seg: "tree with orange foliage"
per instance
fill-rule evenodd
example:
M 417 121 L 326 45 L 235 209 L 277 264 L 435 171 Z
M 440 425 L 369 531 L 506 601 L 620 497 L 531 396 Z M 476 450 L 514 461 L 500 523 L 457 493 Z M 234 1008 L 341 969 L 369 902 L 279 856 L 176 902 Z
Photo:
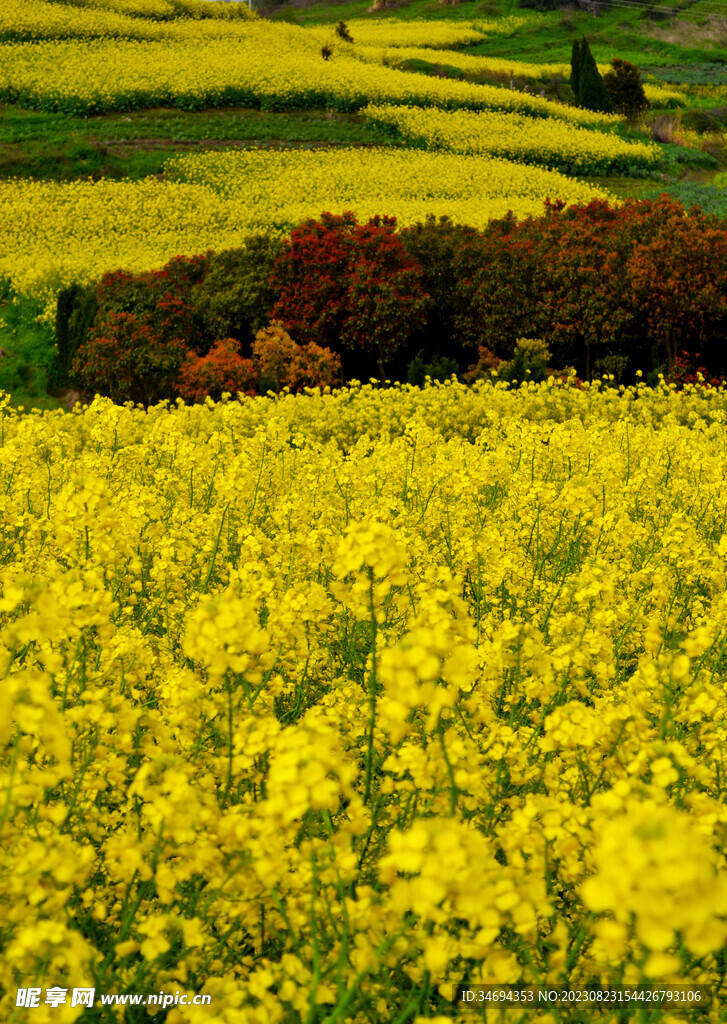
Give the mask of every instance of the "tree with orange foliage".
M 328 348 L 319 346 L 314 341 L 300 346 L 289 335 L 280 321 L 273 320 L 267 327 L 258 331 L 253 347 L 253 360 L 260 382 L 261 390 L 279 390 L 285 386 L 294 392 L 310 387 L 332 386 L 340 382 L 341 374 L 340 358 Z
M 227 338 L 216 341 L 209 352 L 201 357 L 191 350 L 187 353 L 187 359 L 181 368 L 177 385 L 178 394 L 187 401 L 201 402 L 208 396 L 214 399 L 219 399 L 223 393 L 252 395 L 256 393 L 257 376 L 252 359 L 241 357 L 240 344 L 236 339 Z
M 727 327 L 727 232 L 700 211 L 692 209 L 687 217 L 676 205 L 653 236 L 634 245 L 627 267 L 632 302 L 646 320 L 651 337 L 665 353 L 670 373 L 674 370 L 678 353 L 683 349 L 704 354 L 713 369 L 718 361 L 724 366 L 724 356 L 715 343 L 716 336 L 722 338 Z

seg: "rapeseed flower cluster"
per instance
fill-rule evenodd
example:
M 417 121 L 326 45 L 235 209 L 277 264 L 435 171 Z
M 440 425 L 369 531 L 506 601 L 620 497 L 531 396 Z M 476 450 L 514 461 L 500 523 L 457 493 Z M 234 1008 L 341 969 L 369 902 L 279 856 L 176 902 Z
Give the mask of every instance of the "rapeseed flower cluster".
M 482 41 L 489 35 L 510 35 L 525 24 L 526 19 L 518 16 L 508 16 L 495 19 L 478 19 L 474 21 L 456 21 L 444 19 L 404 19 L 399 18 L 349 19 L 346 24 L 356 50 L 361 46 L 383 46 L 399 48 L 414 47 L 424 47 L 438 50 L 458 46 L 470 46 Z M 310 26 L 307 31 L 321 42 L 330 40 L 332 34 L 330 25 Z
M 102 11 L 83 8 L 71 9 L 41 0 L 31 5 L 19 0 L 7 0 L 0 10 L 0 38 L 4 41 L 34 41 L 40 39 L 94 38 L 115 37 L 142 39 L 158 38 L 158 26 L 143 19 L 130 17 L 112 10 Z
M 655 168 L 662 161 L 661 150 L 653 143 L 627 142 L 613 133 L 589 130 L 559 120 L 536 118 L 511 112 L 484 111 L 480 112 L 458 111 L 454 112 L 399 105 L 382 106 L 370 105 L 362 112 L 369 122 L 384 129 L 411 146 L 474 155 L 487 155 L 563 170 L 571 174 L 627 172 L 634 168 Z
M 37 0 L 31 5 L 19 0 L 5 0 L 0 11 L 0 41 L 38 41 L 42 40 L 107 38 L 112 39 L 157 40 L 223 33 L 229 35 L 239 21 L 252 16 L 244 4 L 231 6 L 199 0 L 175 0 L 174 5 L 167 0 L 64 0 L 60 4 L 51 0 Z
M 38 40 L 63 38 L 92 38 L 171 39 L 211 33 L 232 36 L 243 27 L 239 22 L 253 20 L 254 16 L 245 4 L 208 3 L 203 0 L 68 0 L 37 0 L 30 9 L 20 0 L 6 0 L 0 15 L 0 38 Z M 501 34 L 511 35 L 527 21 L 524 17 L 510 16 L 496 19 L 459 22 L 444 20 L 421 20 L 379 19 L 373 22 L 357 18 L 348 23 L 358 42 L 365 46 L 423 47 L 443 48 L 473 45 L 492 35 Z M 332 31 L 329 26 L 310 26 L 305 35 L 319 41 L 328 41 Z
M 715 1002 L 699 1020 L 718 1022 L 727 918 L 725 845 L 727 569 L 724 506 L 726 392 L 714 389 L 576 387 L 552 379 L 540 385 L 351 386 L 340 391 L 144 408 L 98 399 L 73 411 L 21 415 L 0 400 L 0 675 L 0 1015 L 15 1024 L 28 1012 L 14 1007 L 18 985 L 93 985 L 105 992 L 205 991 L 222 1024 L 452 1019 L 451 991 L 460 981 L 546 983 L 690 982 L 714 985 Z M 45 1006 L 32 1012 L 39 1023 L 78 1020 L 84 1008 Z M 200 1024 L 210 1008 L 178 1005 L 168 1011 L 168 1024 Z M 559 1020 L 582 1021 L 580 1007 L 564 1007 Z

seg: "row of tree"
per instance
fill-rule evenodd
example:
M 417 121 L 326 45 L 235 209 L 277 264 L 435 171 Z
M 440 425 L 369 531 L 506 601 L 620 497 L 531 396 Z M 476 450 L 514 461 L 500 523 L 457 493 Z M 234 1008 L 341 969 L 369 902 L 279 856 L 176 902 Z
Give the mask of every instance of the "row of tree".
M 98 391 L 116 399 L 148 402 L 180 394 L 192 400 L 224 390 L 263 391 L 287 385 L 293 388 L 373 376 L 419 381 L 426 371 L 433 376 L 486 372 L 503 361 L 523 360 L 523 339 L 545 341 L 553 368 L 574 367 L 581 378 L 611 372 L 617 381 L 633 382 L 637 371 L 673 371 L 683 351 L 698 354 L 713 378 L 727 374 L 727 224 L 664 196 L 657 200 L 630 201 L 617 208 L 600 201 L 567 209 L 561 202 L 547 203 L 543 215 L 519 220 L 510 214 L 480 230 L 435 217 L 398 231 L 394 218 L 376 217 L 361 225 L 351 212 L 303 222 L 286 241 L 253 235 L 240 249 L 172 260 L 162 271 L 108 274 L 96 286 L 69 288 L 59 296 L 57 326 L 60 375 L 90 393 Z

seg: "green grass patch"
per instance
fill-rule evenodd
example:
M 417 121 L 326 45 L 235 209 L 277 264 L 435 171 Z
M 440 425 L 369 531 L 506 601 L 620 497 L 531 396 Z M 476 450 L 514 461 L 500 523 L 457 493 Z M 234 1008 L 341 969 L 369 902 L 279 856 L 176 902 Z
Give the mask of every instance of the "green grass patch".
M 641 68 L 642 72 L 649 74 L 667 83 L 693 85 L 727 85 L 727 66 L 722 63 L 695 63 L 660 66 L 645 65 Z
M 459 67 L 437 61 L 436 51 L 432 51 L 432 59 L 428 61 L 420 58 L 408 58 L 397 61 L 390 55 L 388 59 L 388 65 L 402 71 L 466 81 L 474 84 L 507 87 L 512 76 L 486 69 L 479 71 L 466 71 Z M 553 90 L 553 78 L 546 74 L 538 78 L 526 78 L 513 73 L 512 78 L 517 89 L 527 88 L 532 94 L 544 90 L 546 98 L 560 100 L 564 99 L 562 82 L 558 84 L 558 88 Z M 572 94 L 567 90 L 567 99 L 572 101 Z
M 682 203 L 686 209 L 698 204 L 704 212 L 722 218 L 727 217 L 727 190 L 715 184 L 703 184 L 692 181 L 683 181 L 669 184 L 659 189 L 653 189 L 644 193 L 642 198 L 655 198 L 663 192 L 666 192 Z M 722 174 L 720 177 L 727 179 L 727 175 Z
M 101 177 L 138 179 L 161 172 L 164 161 L 169 155 L 169 151 L 146 151 L 142 149 L 131 153 L 113 152 L 106 146 L 94 141 L 77 140 L 72 138 L 64 142 L 31 141 L 11 144 L 0 144 L 0 178 L 29 177 L 39 179 L 52 179 L 64 181 L 90 177 L 96 179 Z
M 687 47 L 653 38 L 645 34 L 642 18 L 634 11 L 609 12 L 596 19 L 585 12 L 573 10 L 544 15 L 541 22 L 525 25 L 512 36 L 494 35 L 467 49 L 467 53 L 488 56 L 509 57 L 534 63 L 561 63 L 570 61 L 573 39 L 586 35 L 596 62 L 605 63 L 617 56 L 641 67 L 647 63 L 651 69 L 662 65 L 687 64 L 694 61 L 704 64 L 722 59 L 724 53 Z
M 603 176 L 589 176 L 585 179 L 590 183 L 607 191 L 620 200 L 632 199 L 636 200 L 645 198 L 655 190 L 654 180 L 622 175 L 618 176 Z M 666 184 L 663 189 L 657 189 L 657 192 L 666 190 Z
M 55 408 L 59 403 L 47 394 L 53 386 L 57 360 L 53 326 L 40 318 L 41 306 L 26 297 L 14 295 L 7 282 L 0 282 L 0 390 L 11 394 L 14 404 L 33 404 L 39 407 Z M 50 402 L 50 405 L 38 406 L 39 402 Z
M 11 405 L 22 413 L 29 414 L 36 410 L 41 412 L 46 411 L 50 411 L 61 408 L 68 407 L 60 397 L 49 395 L 42 395 L 32 394 L 19 390 L 15 390 L 11 395 Z
M 164 139 L 174 141 L 199 141 L 207 139 L 255 142 L 365 143 L 377 140 L 360 115 L 314 110 L 283 112 L 272 112 L 242 108 L 212 109 L 193 112 L 170 108 L 158 108 L 124 114 L 99 115 L 88 119 L 72 118 L 72 127 L 86 137 L 114 141 L 153 139 Z
M 664 193 L 670 195 L 683 204 L 686 210 L 698 204 L 705 213 L 712 214 L 721 218 L 727 217 L 727 190 L 712 183 L 701 183 L 690 180 L 676 181 L 665 180 L 657 185 L 654 180 L 636 179 L 629 177 L 593 177 L 588 179 L 592 183 L 606 189 L 619 199 L 628 200 L 656 199 Z
M 719 161 L 710 153 L 672 143 L 659 144 L 662 151 L 666 170 L 678 173 L 681 168 L 687 168 L 699 170 L 715 170 L 719 168 Z

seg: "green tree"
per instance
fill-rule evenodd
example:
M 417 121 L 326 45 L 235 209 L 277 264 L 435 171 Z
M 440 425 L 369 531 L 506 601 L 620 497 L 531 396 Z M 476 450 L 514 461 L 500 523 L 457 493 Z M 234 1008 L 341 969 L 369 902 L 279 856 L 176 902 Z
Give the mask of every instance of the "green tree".
M 78 349 L 87 338 L 99 309 L 99 301 L 95 284 L 85 286 L 75 283 L 59 292 L 57 300 L 55 331 L 55 337 L 58 354 L 57 383 L 64 386 L 68 384 L 71 365 Z
M 583 37 L 580 48 L 580 60 L 578 74 L 578 91 L 576 95 L 576 101 L 579 107 L 595 111 L 608 112 L 612 109 L 611 101 L 604 84 L 586 38 Z
M 572 44 L 570 84 L 577 103 L 579 102 L 580 86 L 581 52 L 581 45 L 577 39 L 574 39 Z
M 232 337 L 241 343 L 242 356 L 250 357 L 255 333 L 268 323 L 270 311 L 278 296 L 269 285 L 269 277 L 274 263 L 283 246 L 282 240 L 260 233 L 246 237 L 240 247 L 210 254 L 208 270 L 205 276 L 191 291 L 190 303 L 200 314 L 208 328 L 207 333 L 212 341 Z
M 649 107 L 649 102 L 646 97 L 639 68 L 623 59 L 615 58 L 611 62 L 611 69 L 603 78 L 603 84 L 609 96 L 614 110 L 625 115 L 630 118 L 645 110 Z
M 431 367 L 445 358 L 458 360 L 461 368 L 465 368 L 471 355 L 457 331 L 456 322 L 458 315 L 462 312 L 461 279 L 476 268 L 478 256 L 472 254 L 472 248 L 479 236 L 475 228 L 454 223 L 447 215 L 438 219 L 430 213 L 424 221 L 402 229 L 399 237 L 410 257 L 422 267 L 421 285 L 428 296 L 426 307 L 426 322 L 411 336 L 407 347 L 401 349 L 392 368 L 393 373 L 403 374 L 411 360 L 420 354 L 423 365 Z M 455 257 L 459 257 L 458 270 L 454 265 Z M 449 376 L 451 369 L 444 376 Z

